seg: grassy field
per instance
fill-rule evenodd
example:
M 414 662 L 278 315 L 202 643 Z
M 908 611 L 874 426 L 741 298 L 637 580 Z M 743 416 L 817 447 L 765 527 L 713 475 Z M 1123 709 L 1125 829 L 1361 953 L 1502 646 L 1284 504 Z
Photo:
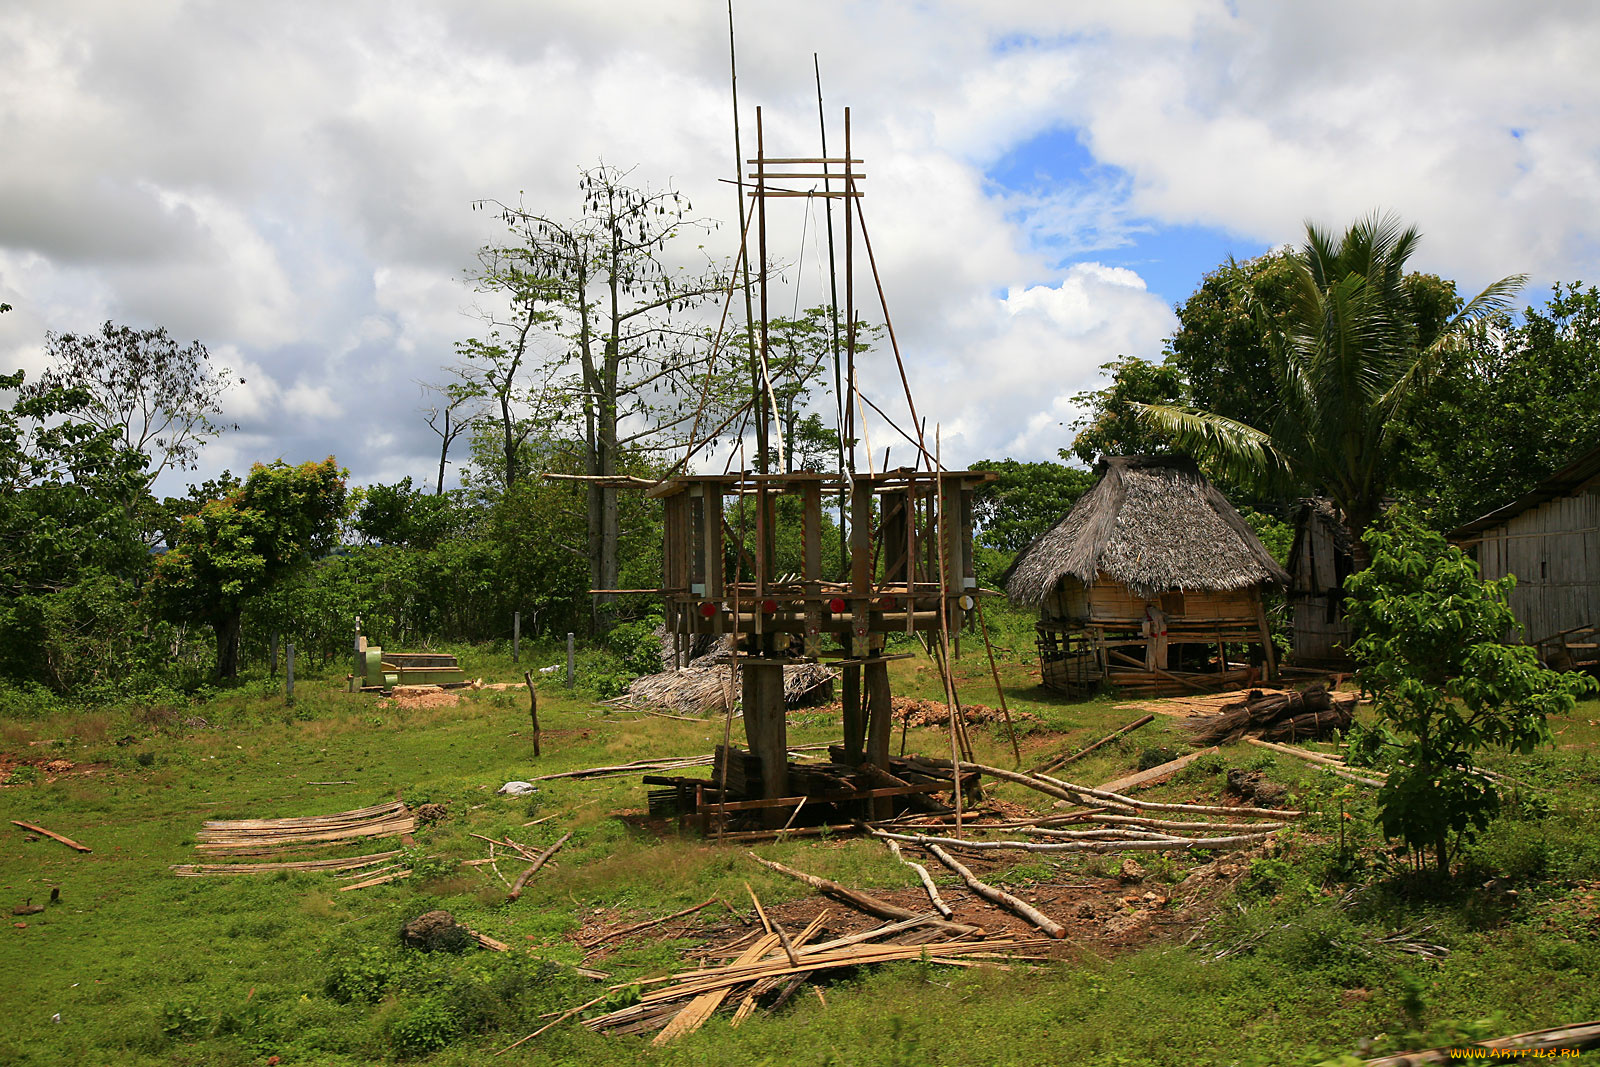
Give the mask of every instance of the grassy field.
M 611 712 L 554 680 L 539 683 L 544 757 L 533 759 L 524 691 L 475 691 L 455 706 L 408 711 L 369 695 L 348 695 L 334 673 L 300 680 L 294 707 L 263 677 L 195 704 L 36 711 L 14 700 L 0 730 L 0 904 L 60 902 L 9 924 L 0 945 L 0 1064 L 353 1064 L 392 1059 L 442 1065 L 478 1062 L 542 1024 L 539 1017 L 594 998 L 603 984 L 575 974 L 580 930 L 663 915 L 717 895 L 747 913 L 746 881 L 774 906 L 818 909 L 802 888 L 751 863 L 742 848 L 636 833 L 614 816 L 644 806 L 637 777 L 549 782 L 531 799 L 495 795 L 503 781 L 652 755 L 707 753 L 721 736 L 721 719 L 692 722 Z M 1260 768 L 1316 813 L 1271 856 L 1258 856 L 1207 911 L 1167 923 L 1135 946 L 1088 940 L 1061 960 L 1010 972 L 909 963 L 850 974 L 732 1030 L 723 1016 L 665 1049 L 564 1025 L 502 1057 L 503 1063 L 952 1064 L 1082 1063 L 1132 1065 L 1318 1063 L 1377 1039 L 1393 1048 L 1600 1018 L 1600 759 L 1600 704 L 1589 702 L 1556 724 L 1556 748 L 1491 764 L 1519 779 L 1505 816 L 1469 853 L 1450 887 L 1417 884 L 1375 835 L 1368 792 L 1244 745 L 1198 762 L 1152 796 L 1211 800 L 1220 795 L 1229 766 Z M 417 832 L 412 879 L 344 894 L 326 874 L 178 879 L 168 865 L 190 861 L 202 819 L 320 814 L 379 803 L 399 790 L 407 801 L 446 804 L 450 819 Z M 1021 641 L 1001 659 L 1012 709 L 1026 712 L 1024 760 L 1090 741 L 1137 716 L 1109 701 L 1061 703 L 1036 688 Z M 840 838 L 757 845 L 754 851 L 855 886 L 904 890 L 915 878 L 874 842 Z M 459 865 L 488 854 L 471 832 L 544 846 L 570 830 L 575 837 L 514 904 L 488 868 Z M 436 906 L 513 947 L 509 953 L 424 954 L 398 945 L 401 922 Z M 1132 769 L 1149 748 L 1185 749 L 1179 729 L 1159 721 L 1071 768 L 1073 780 L 1095 785 Z M 636 938 L 594 964 L 624 982 L 676 967 L 702 940 Z M 1119 859 L 1029 860 L 987 875 L 1023 894 L 1105 875 Z M 936 696 L 937 675 L 920 659 L 895 663 L 896 693 Z M 794 743 L 837 740 L 838 718 L 812 710 L 791 717 Z M 994 702 L 981 645 L 959 664 L 967 701 Z M 490 681 L 521 677 L 503 653 L 462 649 L 465 666 Z M 1011 766 L 1003 731 L 982 727 L 974 738 L 982 759 Z M 1198 859 L 1148 862 L 1150 883 L 1176 887 Z M 86 855 L 8 825 L 14 819 L 37 823 L 93 847 Z M 911 750 L 948 751 L 942 730 L 912 729 Z M 715 907 L 701 913 L 708 936 L 734 919 Z M 1034 806 L 1041 798 L 1007 786 L 999 796 Z M 1449 954 L 1433 959 L 1396 942 L 1439 946 Z M 554 650 L 533 650 L 534 665 L 556 662 Z

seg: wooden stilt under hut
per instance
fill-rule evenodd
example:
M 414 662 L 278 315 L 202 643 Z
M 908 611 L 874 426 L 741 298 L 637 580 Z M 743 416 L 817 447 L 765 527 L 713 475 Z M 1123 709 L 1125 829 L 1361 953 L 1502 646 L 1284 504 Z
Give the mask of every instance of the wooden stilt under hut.
M 1086 694 L 1107 683 L 1148 695 L 1222 690 L 1276 677 L 1277 667 L 1261 595 L 1267 585 L 1286 586 L 1288 577 L 1233 507 L 1187 457 L 1106 457 L 1096 469 L 1100 479 L 1059 523 L 1022 552 L 1003 578 L 1012 602 L 1038 607 L 1037 638 L 1044 686 L 1073 695 Z

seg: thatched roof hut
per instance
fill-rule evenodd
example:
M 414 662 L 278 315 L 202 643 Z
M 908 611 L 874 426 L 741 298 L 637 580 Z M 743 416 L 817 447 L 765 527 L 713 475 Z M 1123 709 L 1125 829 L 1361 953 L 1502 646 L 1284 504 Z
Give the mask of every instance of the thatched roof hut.
M 1064 577 L 1075 578 L 1087 588 L 1104 579 L 1126 586 L 1133 595 L 1149 599 L 1169 591 L 1223 592 L 1258 587 L 1264 583 L 1287 584 L 1289 579 L 1238 512 L 1188 458 L 1127 456 L 1103 458 L 1097 469 L 1100 479 L 1076 504 L 1062 521 L 1034 541 L 1012 564 L 1002 581 L 1012 601 L 1037 607 Z

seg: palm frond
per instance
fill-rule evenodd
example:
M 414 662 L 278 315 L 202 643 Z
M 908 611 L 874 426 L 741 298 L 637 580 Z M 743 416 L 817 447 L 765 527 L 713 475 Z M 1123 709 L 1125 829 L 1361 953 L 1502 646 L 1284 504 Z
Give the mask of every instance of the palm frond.
M 1292 471 L 1269 434 L 1242 422 L 1213 414 L 1170 405 L 1134 403 L 1129 406 L 1134 415 L 1148 426 L 1172 435 L 1179 447 L 1199 459 L 1206 460 L 1218 472 L 1235 481 L 1254 485 L 1266 490 L 1282 488 L 1292 483 Z

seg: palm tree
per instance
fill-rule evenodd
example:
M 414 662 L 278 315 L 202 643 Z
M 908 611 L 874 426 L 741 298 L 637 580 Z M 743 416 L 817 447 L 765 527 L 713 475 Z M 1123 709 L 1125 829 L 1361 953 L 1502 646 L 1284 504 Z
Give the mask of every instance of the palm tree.
M 1307 487 L 1326 494 L 1341 508 L 1352 537 L 1358 570 L 1367 562 L 1361 535 L 1378 513 L 1392 459 L 1390 447 L 1399 414 L 1467 345 L 1487 317 L 1504 309 L 1526 278 L 1516 274 L 1491 284 L 1433 331 L 1420 324 L 1404 269 L 1420 238 L 1414 226 L 1403 229 L 1394 217 L 1373 215 L 1353 223 L 1339 239 L 1308 222 L 1306 244 L 1291 257 L 1294 270 L 1287 311 L 1275 324 L 1253 293 L 1242 285 L 1237 293 L 1268 335 L 1277 404 L 1266 430 L 1211 413 L 1169 405 L 1134 405 L 1140 418 L 1174 436 L 1180 447 L 1205 458 L 1230 479 L 1267 488 Z

